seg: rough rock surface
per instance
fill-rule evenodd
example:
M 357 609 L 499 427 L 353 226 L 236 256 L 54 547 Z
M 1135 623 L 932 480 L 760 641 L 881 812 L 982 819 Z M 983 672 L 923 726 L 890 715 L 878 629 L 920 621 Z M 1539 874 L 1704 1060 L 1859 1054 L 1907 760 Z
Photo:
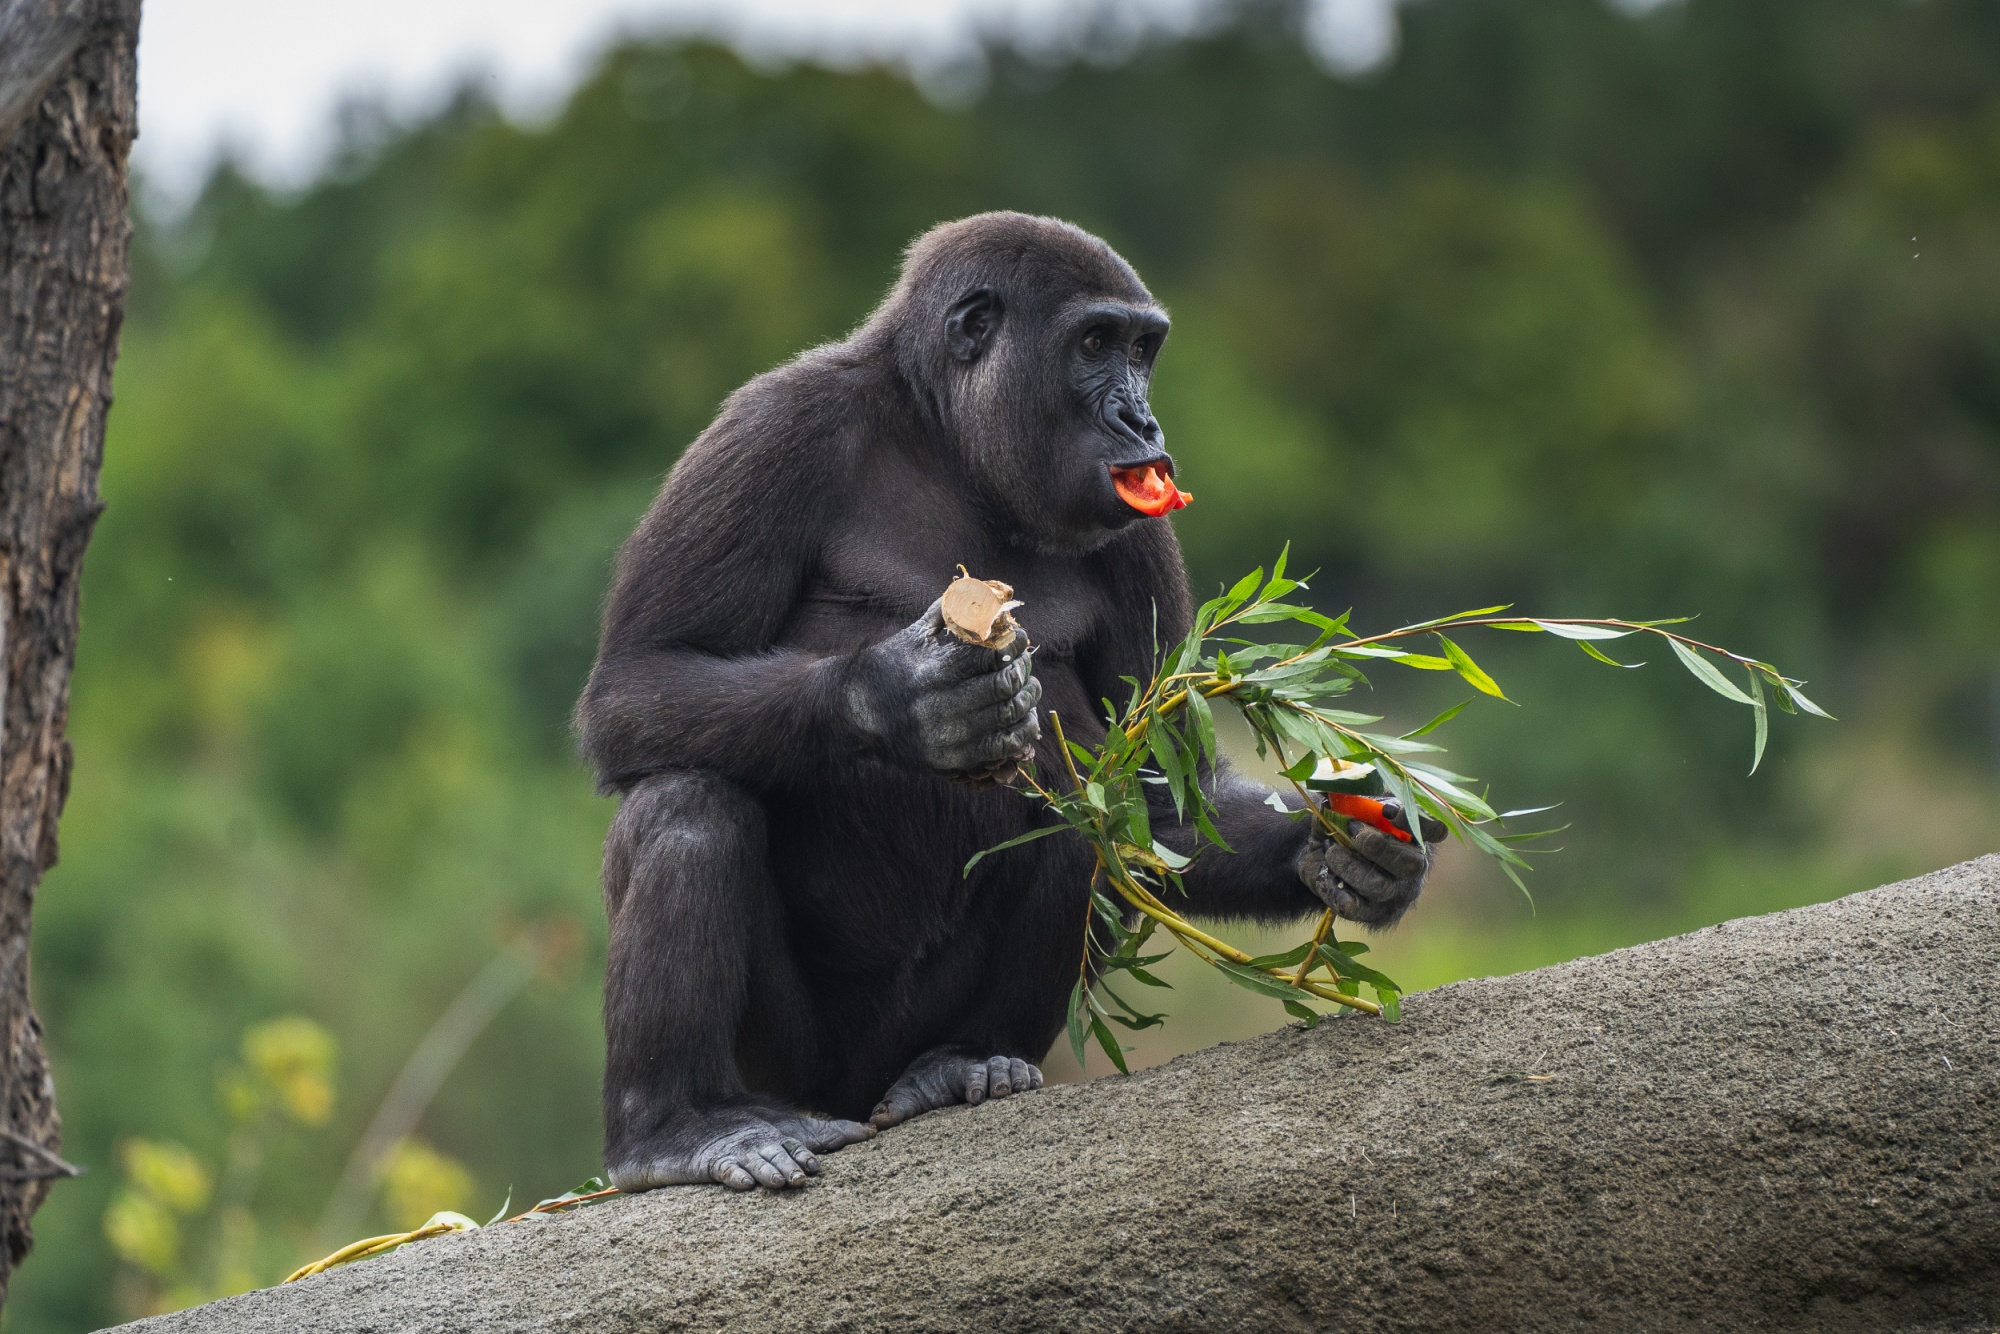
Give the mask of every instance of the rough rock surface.
M 302 1282 L 126 1327 L 151 1334 L 191 1331 L 810 1330 L 1290 1331 L 1295 1330 L 1991 1330 L 2000 1318 L 2000 854 L 1828 904 L 1725 925 L 1528 974 L 1462 983 L 1407 999 L 1400 1026 L 1350 1018 L 1217 1048 L 1141 1073 L 930 1115 L 833 1157 L 820 1181 L 799 1193 L 736 1195 L 714 1188 L 666 1189 L 553 1219 L 443 1238 Z

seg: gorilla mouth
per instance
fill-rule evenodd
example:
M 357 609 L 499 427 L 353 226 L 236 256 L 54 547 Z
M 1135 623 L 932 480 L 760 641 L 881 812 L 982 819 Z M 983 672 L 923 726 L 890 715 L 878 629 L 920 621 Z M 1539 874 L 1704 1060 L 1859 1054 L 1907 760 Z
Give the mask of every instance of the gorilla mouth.
M 1133 468 L 1111 468 L 1111 476 L 1118 495 L 1129 507 L 1148 516 L 1157 517 L 1186 506 L 1193 498 L 1192 494 L 1180 491 L 1168 473 L 1154 463 Z

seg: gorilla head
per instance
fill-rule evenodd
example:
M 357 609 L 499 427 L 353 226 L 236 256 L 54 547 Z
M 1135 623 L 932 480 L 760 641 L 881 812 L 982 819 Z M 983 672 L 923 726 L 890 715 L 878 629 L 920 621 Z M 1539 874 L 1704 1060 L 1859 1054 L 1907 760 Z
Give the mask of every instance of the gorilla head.
M 1149 380 L 1170 322 L 1132 268 L 1102 241 L 1063 221 L 1002 212 L 978 215 L 932 230 L 911 247 L 898 287 L 873 321 L 895 340 L 897 363 L 944 437 L 955 446 L 983 496 L 1032 544 L 1048 550 L 1089 550 L 1143 514 L 1119 496 L 1113 472 L 1153 467 L 1170 478 L 1173 464 L 1148 404 Z

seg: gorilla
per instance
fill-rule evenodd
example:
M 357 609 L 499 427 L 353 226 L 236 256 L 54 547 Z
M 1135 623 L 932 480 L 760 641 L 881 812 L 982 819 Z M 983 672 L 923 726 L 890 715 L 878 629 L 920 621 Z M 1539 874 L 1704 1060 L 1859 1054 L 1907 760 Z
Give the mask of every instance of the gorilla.
M 599 653 L 576 713 L 581 746 L 603 790 L 621 797 L 602 861 L 610 940 L 604 1003 L 606 1168 L 621 1190 L 708 1181 L 739 1189 L 803 1185 L 825 1154 L 928 1110 L 1040 1087 L 1038 1063 L 1062 1030 L 1081 952 L 1094 859 L 1083 841 L 1058 834 L 964 867 L 972 855 L 1040 824 L 1037 805 L 1009 788 L 969 781 L 1031 751 L 1043 774 L 1061 771 L 1043 709 L 1086 746 L 1104 738 L 1099 701 L 1152 674 L 1153 645 L 1183 638 L 1193 611 L 1174 530 L 1122 498 L 1117 475 L 1173 474 L 1147 391 L 1170 322 L 1132 268 L 1103 241 L 1061 220 L 992 212 L 937 227 L 911 245 L 896 286 L 858 331 L 745 384 L 677 463 L 619 556 L 604 612 Z M 1220 764 L 1211 775 L 1231 854 L 1209 851 L 1184 876 L 1193 914 L 1286 920 L 1323 907 L 1370 926 L 1393 923 L 1420 893 L 1430 853 L 1357 824 L 1352 852 L 1267 803 L 1268 791 Z M 959 565 L 1018 589 L 1033 650 L 1002 654 L 941 635 L 938 597 Z M 1165 842 L 1193 847 L 1169 805 L 1153 816 Z

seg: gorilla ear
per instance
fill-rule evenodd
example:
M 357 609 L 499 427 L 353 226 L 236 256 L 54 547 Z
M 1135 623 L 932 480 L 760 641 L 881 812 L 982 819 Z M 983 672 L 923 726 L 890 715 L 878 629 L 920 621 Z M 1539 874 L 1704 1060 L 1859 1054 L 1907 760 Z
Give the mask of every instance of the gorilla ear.
M 954 303 L 947 315 L 945 326 L 947 348 L 956 360 L 970 363 L 984 353 L 997 331 L 1002 310 L 997 295 L 989 288 L 982 287 L 971 291 Z

